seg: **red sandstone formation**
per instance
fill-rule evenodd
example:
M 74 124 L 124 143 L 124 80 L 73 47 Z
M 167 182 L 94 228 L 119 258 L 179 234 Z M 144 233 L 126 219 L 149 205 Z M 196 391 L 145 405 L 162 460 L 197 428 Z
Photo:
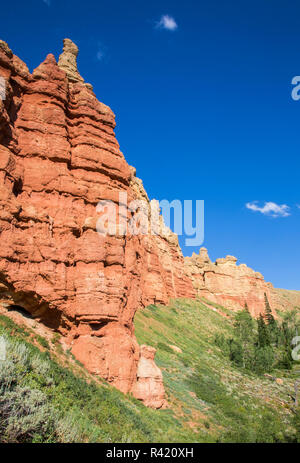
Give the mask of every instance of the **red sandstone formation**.
M 273 309 L 274 307 L 274 290 L 273 286 L 265 281 L 262 275 L 243 264 L 236 266 L 237 260 L 234 256 L 228 256 L 225 258 L 217 259 L 215 263 L 211 262 L 206 248 L 201 248 L 199 255 L 193 254 L 193 257 L 185 257 L 185 263 L 186 273 L 191 279 L 198 296 L 203 297 L 211 301 L 233 310 L 240 310 L 247 304 L 251 314 L 256 317 L 265 310 L 265 301 L 264 294 L 266 294 Z
M 134 171 L 126 162 L 114 134 L 115 118 L 110 108 L 97 100 L 90 84 L 86 84 L 77 71 L 76 58 L 79 49 L 67 38 L 64 42 L 64 51 L 57 64 L 52 54 L 31 74 L 25 64 L 13 54 L 5 42 L 0 42 L 0 75 L 6 79 L 6 99 L 0 103 L 0 299 L 8 303 L 21 305 L 40 321 L 65 335 L 75 356 L 93 373 L 104 378 L 125 393 L 131 391 L 148 405 L 158 408 L 165 405 L 164 392 L 161 373 L 154 363 L 154 351 L 149 348 L 139 348 L 134 335 L 133 318 L 137 309 L 153 302 L 167 303 L 170 297 L 187 297 L 195 295 L 192 284 L 184 272 L 183 259 L 176 237 L 168 230 L 154 236 L 113 234 L 99 235 L 95 229 L 99 217 L 96 208 L 99 201 L 110 200 L 118 205 L 119 193 L 126 193 L 129 201 L 147 196 Z M 137 212 L 128 210 L 125 215 L 126 224 Z

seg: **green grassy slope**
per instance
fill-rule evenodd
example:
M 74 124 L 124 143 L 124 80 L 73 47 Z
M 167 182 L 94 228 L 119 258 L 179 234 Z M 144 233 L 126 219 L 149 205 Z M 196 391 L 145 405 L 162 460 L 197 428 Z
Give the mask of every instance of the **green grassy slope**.
M 62 353 L 56 334 L 51 344 L 25 327 L 20 327 L 5 316 L 0 316 L 0 337 L 5 339 L 7 355 L 5 361 L 0 360 L 0 442 L 214 442 L 219 441 L 248 442 L 286 441 L 294 432 L 291 413 L 293 386 L 292 374 L 279 373 L 284 382 L 280 385 L 269 379 L 248 374 L 234 367 L 214 343 L 214 337 L 218 331 L 230 336 L 233 329 L 233 323 L 228 310 L 218 307 L 210 307 L 200 301 L 176 300 L 168 307 L 151 306 L 136 315 L 135 324 L 138 341 L 157 348 L 156 362 L 162 369 L 170 407 L 166 410 L 150 410 L 130 396 L 125 396 L 104 382 L 95 381 L 82 367 L 75 362 L 70 353 Z
M 157 348 L 156 362 L 163 371 L 165 385 L 171 407 L 185 428 L 192 427 L 195 432 L 199 432 L 198 438 L 200 442 L 205 434 L 207 439 L 238 442 L 271 442 L 280 440 L 287 441 L 294 431 L 291 424 L 292 417 L 293 373 L 277 372 L 281 379 L 280 384 L 264 376 L 260 377 L 235 367 L 214 343 L 215 333 L 222 333 L 229 338 L 233 332 L 233 320 L 229 311 L 219 306 L 213 307 L 199 301 L 177 300 L 169 307 L 150 307 L 138 313 L 135 320 L 136 332 L 139 343 L 150 344 Z M 177 353 L 169 346 L 175 346 L 182 349 L 182 353 Z
M 281 310 L 292 310 L 290 309 L 295 308 L 299 309 L 300 307 L 300 291 L 287 290 L 283 289 L 277 289 L 275 288 L 274 290 L 277 296 L 279 303 L 282 308 Z
M 147 408 L 134 398 L 123 394 L 105 383 L 96 382 L 72 359 L 70 354 L 64 356 L 60 349 L 47 349 L 47 341 L 40 336 L 36 336 L 27 328 L 18 326 L 10 318 L 0 315 L 0 341 L 6 345 L 6 360 L 0 360 L 0 442 L 114 442 L 123 443 L 138 442 L 181 441 L 189 441 L 194 437 L 189 430 L 182 429 L 181 423 L 174 416 L 171 410 L 156 411 Z M 56 336 L 54 336 L 53 343 L 59 347 Z

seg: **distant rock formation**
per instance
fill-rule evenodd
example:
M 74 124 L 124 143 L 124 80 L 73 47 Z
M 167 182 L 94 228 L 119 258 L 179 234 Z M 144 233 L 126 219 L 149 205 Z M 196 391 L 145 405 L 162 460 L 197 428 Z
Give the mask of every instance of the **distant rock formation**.
M 246 264 L 237 265 L 237 258 L 230 256 L 223 258 L 217 259 L 215 263 L 211 262 L 206 248 L 201 248 L 199 255 L 193 254 L 192 257 L 185 257 L 185 263 L 186 273 L 192 281 L 198 296 L 203 297 L 211 301 L 233 310 L 240 310 L 247 304 L 251 314 L 256 317 L 265 310 L 265 303 L 264 294 L 266 294 L 272 307 L 274 308 L 274 289 L 271 283 L 266 282 L 261 274 L 244 265 Z
M 136 310 L 150 303 L 167 303 L 170 297 L 194 296 L 194 290 L 184 271 L 183 258 L 176 236 L 169 231 L 154 236 L 124 235 L 119 233 L 100 236 L 95 229 L 99 217 L 96 208 L 99 201 L 109 200 L 118 205 L 119 193 L 126 193 L 129 202 L 147 196 L 142 184 L 124 158 L 114 134 L 115 117 L 110 108 L 97 100 L 90 85 L 85 83 L 78 71 L 76 61 L 78 47 L 67 38 L 58 65 L 52 53 L 30 74 L 26 65 L 14 55 L 5 42 L 0 41 L 0 76 L 4 77 L 6 86 L 6 99 L 0 103 L 0 299 L 8 303 L 20 305 L 45 324 L 62 333 L 70 345 L 74 354 L 91 372 L 104 378 L 125 393 L 131 391 L 148 405 L 159 408 L 165 405 L 162 377 L 154 363 L 154 350 L 140 349 L 134 335 L 133 320 Z M 127 211 L 125 219 L 127 224 L 138 211 Z M 148 364 L 146 374 L 143 364 Z

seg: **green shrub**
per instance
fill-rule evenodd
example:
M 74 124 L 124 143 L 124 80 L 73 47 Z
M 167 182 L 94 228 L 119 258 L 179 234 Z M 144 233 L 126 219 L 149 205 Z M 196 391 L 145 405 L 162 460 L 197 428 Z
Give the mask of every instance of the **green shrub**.
M 271 346 L 267 346 L 263 347 L 257 347 L 256 351 L 255 352 L 255 356 L 253 370 L 254 368 L 255 373 L 260 374 L 262 374 L 266 372 L 271 372 L 273 368 L 274 364 L 274 352 Z
M 34 442 L 50 442 L 55 441 L 55 431 L 56 423 L 58 418 L 57 414 L 49 404 L 45 395 L 40 390 L 32 390 L 27 387 L 16 386 L 14 390 L 5 392 L 0 398 L 0 442 L 7 442 L 21 443 Z

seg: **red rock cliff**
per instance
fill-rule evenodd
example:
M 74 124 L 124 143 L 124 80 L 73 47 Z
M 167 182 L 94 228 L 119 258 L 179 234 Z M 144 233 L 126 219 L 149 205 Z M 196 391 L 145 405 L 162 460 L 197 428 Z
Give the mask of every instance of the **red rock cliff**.
M 215 263 L 211 262 L 206 248 L 201 248 L 199 255 L 193 254 L 193 257 L 185 257 L 185 266 L 187 274 L 192 281 L 197 295 L 219 304 L 232 310 L 240 310 L 247 304 L 251 314 L 256 317 L 265 310 L 265 299 L 264 295 L 266 294 L 273 309 L 274 309 L 274 289 L 271 283 L 266 282 L 261 274 L 244 265 L 246 264 L 237 265 L 237 258 L 230 256 L 223 258 L 217 259 Z
M 184 272 L 182 255 L 176 238 L 169 230 L 154 236 L 113 234 L 99 235 L 95 229 L 99 217 L 96 208 L 99 201 L 110 200 L 118 205 L 120 191 L 127 194 L 128 202 L 142 197 L 149 201 L 141 183 L 125 160 L 114 134 L 115 118 L 110 108 L 97 100 L 90 84 L 85 84 L 77 69 L 76 60 L 78 48 L 67 38 L 64 42 L 64 51 L 57 63 L 53 55 L 49 54 L 45 60 L 31 75 L 24 63 L 13 54 L 5 42 L 0 42 L 0 75 L 5 78 L 6 98 L 0 105 L 0 299 L 8 303 L 21 305 L 40 321 L 65 335 L 75 356 L 93 373 L 104 378 L 125 393 L 131 391 L 148 405 L 158 408 L 165 405 L 163 381 L 154 362 L 154 350 L 139 347 L 134 336 L 133 318 L 137 308 L 156 302 L 166 303 L 170 297 L 193 297 L 194 291 L 191 282 Z M 125 214 L 127 223 L 137 211 L 129 212 Z

